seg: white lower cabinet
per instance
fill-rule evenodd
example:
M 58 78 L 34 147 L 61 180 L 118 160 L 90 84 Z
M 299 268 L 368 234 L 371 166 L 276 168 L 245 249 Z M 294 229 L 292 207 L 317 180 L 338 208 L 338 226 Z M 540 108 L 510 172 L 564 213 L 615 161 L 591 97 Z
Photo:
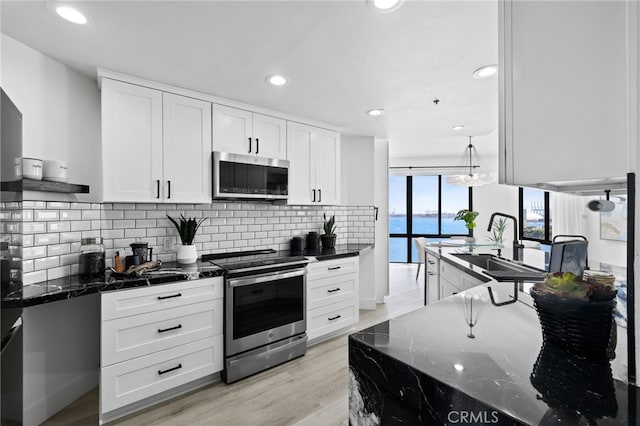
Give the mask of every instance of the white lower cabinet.
M 210 278 L 110 292 L 101 295 L 101 362 L 100 385 L 100 412 L 101 422 L 112 412 L 119 409 L 126 410 L 126 406 L 223 370 L 223 277 Z
M 307 333 L 310 341 L 317 339 L 356 324 L 359 320 L 359 293 L 358 289 L 359 275 L 359 260 L 357 256 L 308 263 L 307 269 Z
M 484 282 L 478 278 L 461 270 L 457 267 L 442 259 L 440 262 L 439 286 L 440 294 L 440 299 L 451 296 L 481 284 Z

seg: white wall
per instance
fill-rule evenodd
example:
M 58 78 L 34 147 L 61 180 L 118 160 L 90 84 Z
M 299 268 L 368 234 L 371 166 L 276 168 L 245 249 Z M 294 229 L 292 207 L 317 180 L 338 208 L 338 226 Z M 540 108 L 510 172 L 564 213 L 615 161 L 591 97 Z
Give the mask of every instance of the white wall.
M 585 207 L 584 220 L 585 228 L 585 236 L 589 242 L 589 258 L 590 260 L 608 263 L 613 265 L 626 267 L 627 243 L 623 241 L 604 240 L 600 238 L 600 213 L 590 211 Z M 588 201 L 597 197 L 583 197 L 585 206 Z
M 478 242 L 487 242 L 490 234 L 487 230 L 491 214 L 495 212 L 500 212 L 514 216 L 518 219 L 518 187 L 493 183 L 473 188 L 473 210 L 480 212 L 476 220 L 477 226 L 474 231 L 474 235 Z M 508 221 L 509 226 L 504 235 L 505 246 L 509 246 L 509 242 L 513 240 L 513 226 L 512 221 Z
M 101 200 L 100 117 L 100 95 L 95 81 L 19 42 L 2 34 L 1 39 L 1 85 L 23 115 L 23 157 L 68 161 L 69 182 L 90 185 L 92 192 L 88 195 L 66 196 L 56 195 L 55 199 L 64 200 L 97 201 Z

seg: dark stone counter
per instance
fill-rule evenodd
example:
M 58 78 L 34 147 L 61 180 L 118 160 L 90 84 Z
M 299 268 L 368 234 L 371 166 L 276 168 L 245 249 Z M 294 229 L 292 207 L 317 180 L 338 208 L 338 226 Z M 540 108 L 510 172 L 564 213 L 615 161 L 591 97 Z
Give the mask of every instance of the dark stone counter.
M 568 357 L 549 346 L 543 348 L 541 331 L 536 311 L 526 304 L 519 302 L 500 307 L 488 304 L 486 285 L 482 285 L 397 318 L 389 320 L 349 336 L 350 404 L 350 421 L 353 425 L 376 424 L 571 424 L 627 425 L 637 424 L 635 391 L 624 382 L 613 378 L 611 364 L 608 360 L 594 361 Z M 474 307 L 477 323 L 472 330 L 473 338 L 468 337 L 470 329 L 466 321 L 470 309 L 465 312 L 465 294 L 478 296 Z M 512 287 L 510 283 L 490 282 L 501 299 L 507 298 Z
M 363 251 L 371 249 L 373 245 L 365 244 L 349 244 L 345 245 L 338 245 L 334 248 L 330 249 L 321 248 L 313 249 L 305 249 L 301 254 L 306 257 L 314 257 L 319 261 L 334 259 L 339 258 L 357 256 Z
M 221 276 L 225 273 L 221 268 L 213 267 L 209 262 L 199 262 L 195 265 L 180 267 L 176 264 L 170 263 L 163 264 L 161 270 L 146 274 L 140 277 L 117 277 L 109 273 L 104 277 L 93 279 L 85 279 L 76 275 L 23 286 L 21 290 L 10 292 L 2 297 L 2 308 L 19 307 L 28 307 L 82 296 L 94 293 L 164 284 L 174 282 L 207 277 Z

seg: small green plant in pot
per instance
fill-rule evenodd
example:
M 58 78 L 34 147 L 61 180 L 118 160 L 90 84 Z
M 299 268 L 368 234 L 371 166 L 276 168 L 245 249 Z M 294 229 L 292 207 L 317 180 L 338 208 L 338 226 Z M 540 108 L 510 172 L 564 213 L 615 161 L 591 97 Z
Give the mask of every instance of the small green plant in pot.
M 480 212 L 463 209 L 458 211 L 455 217 L 454 216 L 454 221 L 458 221 L 461 220 L 465 222 L 465 227 L 472 233 L 474 228 L 477 226 L 475 222 L 476 217 L 480 214 L 478 213 Z M 475 237 L 471 236 L 470 237 L 466 237 L 467 241 L 471 242 L 475 241 Z
M 321 241 L 323 248 L 335 248 L 335 246 L 337 235 L 335 234 L 335 230 L 337 226 L 335 223 L 335 215 L 332 215 L 330 219 L 327 219 L 326 213 L 323 214 L 324 220 L 323 228 L 324 232 L 321 236 Z
M 206 219 L 207 218 L 187 218 L 182 214 L 180 214 L 180 218 L 177 220 L 167 215 L 167 217 L 173 224 L 176 228 L 180 237 L 182 243 L 177 252 L 177 262 L 181 264 L 188 264 L 195 263 L 197 259 L 197 251 L 193 243 L 197 231 Z

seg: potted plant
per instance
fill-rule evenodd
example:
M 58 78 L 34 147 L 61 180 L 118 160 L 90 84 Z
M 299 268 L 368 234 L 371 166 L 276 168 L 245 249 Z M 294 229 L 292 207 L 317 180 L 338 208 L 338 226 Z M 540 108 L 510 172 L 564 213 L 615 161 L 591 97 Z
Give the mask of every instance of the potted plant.
M 508 227 L 508 221 L 504 218 L 500 217 L 495 220 L 494 221 L 491 229 L 491 233 L 487 239 L 497 245 L 503 246 L 503 235 L 505 231 Z
M 187 218 L 182 214 L 180 214 L 180 218 L 176 220 L 168 215 L 166 216 L 175 226 L 179 234 L 182 243 L 177 252 L 177 262 L 181 264 L 188 264 L 195 263 L 197 259 L 197 251 L 193 242 L 197 231 L 206 218 Z
M 585 277 L 589 273 L 589 278 L 580 277 L 570 272 L 559 272 L 547 274 L 544 282 L 535 283 L 530 291 L 541 325 L 544 344 L 553 345 L 573 355 L 588 358 L 613 358 L 615 354 L 615 330 L 614 313 L 617 291 L 614 285 L 614 275 L 598 275 L 585 270 Z
M 479 213 L 480 212 L 463 209 L 457 212 L 454 218 L 454 222 L 460 220 L 464 221 L 466 226 L 472 234 L 474 229 L 476 226 L 475 220 Z M 464 239 L 470 243 L 475 241 L 475 239 L 472 235 Z
M 335 234 L 335 230 L 337 226 L 335 223 L 335 215 L 332 215 L 330 219 L 327 219 L 326 213 L 323 213 L 324 221 L 323 229 L 325 233 L 321 237 L 321 241 L 323 248 L 334 248 L 335 246 L 337 235 Z

